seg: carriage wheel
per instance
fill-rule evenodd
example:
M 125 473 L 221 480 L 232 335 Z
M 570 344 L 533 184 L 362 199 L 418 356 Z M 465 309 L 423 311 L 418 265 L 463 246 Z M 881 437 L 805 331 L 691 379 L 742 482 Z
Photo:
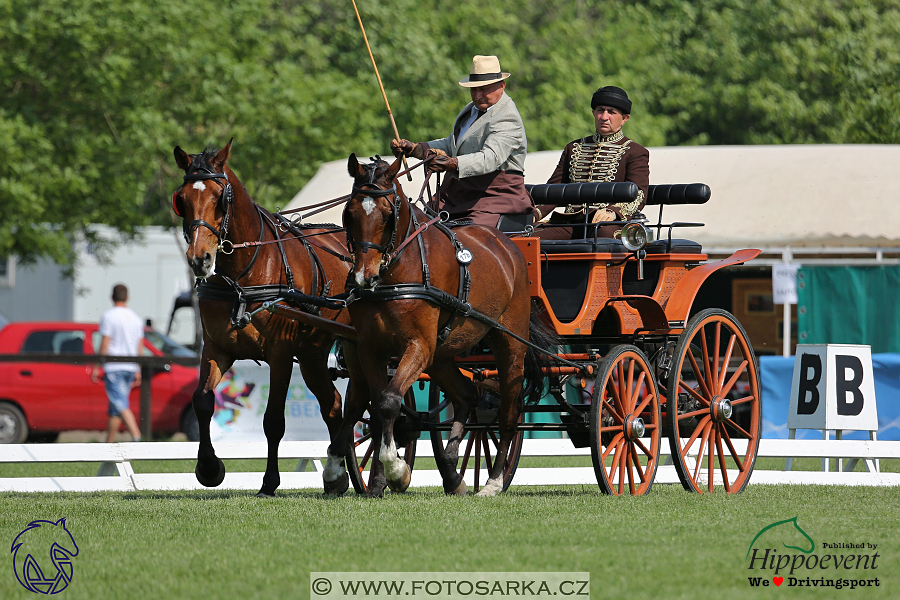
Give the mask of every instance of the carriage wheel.
M 721 486 L 729 493 L 739 493 L 747 485 L 756 460 L 761 428 L 761 408 L 757 362 L 745 331 L 731 313 L 718 309 L 707 309 L 700 312 L 689 321 L 676 346 L 668 385 L 666 417 L 673 460 L 684 488 L 696 492 L 713 492 L 716 486 Z
M 349 476 L 355 491 L 360 494 L 367 494 L 371 481 L 371 470 L 372 456 L 377 445 L 371 434 L 369 416 L 367 412 L 354 428 L 353 451 L 347 465 Z M 398 447 L 399 456 L 406 462 L 411 472 L 414 464 L 416 443 L 418 435 L 404 445 Z M 409 389 L 404 397 L 404 406 L 415 412 L 415 397 L 412 389 Z M 359 447 L 366 448 L 360 456 Z M 401 408 L 401 415 L 405 414 Z
M 464 477 L 467 469 L 473 469 L 474 492 L 478 492 L 481 486 L 485 484 L 489 476 L 481 467 L 484 466 L 489 474 L 500 444 L 499 429 L 496 423 L 496 410 L 489 407 L 491 395 L 482 388 L 477 388 L 478 394 L 476 405 L 467 423 L 480 425 L 478 429 L 466 429 L 463 439 L 460 444 L 459 474 Z M 507 490 L 512 481 L 520 459 L 524 435 L 522 431 L 517 431 L 510 444 L 503 475 L 503 491 Z M 440 388 L 432 382 L 429 391 L 429 412 L 436 415 L 440 424 L 450 424 L 452 420 L 452 405 L 446 400 L 446 406 L 442 405 Z M 430 431 L 430 437 L 435 455 L 443 451 L 447 431 Z M 525 417 L 522 413 L 519 422 Z M 480 427 L 486 424 L 492 424 L 487 427 Z
M 601 364 L 592 395 L 590 428 L 592 461 L 599 486 L 604 493 L 615 495 L 643 495 L 649 492 L 658 466 L 661 435 L 661 422 L 659 398 L 653 372 L 645 355 L 636 347 L 629 345 L 616 346 L 606 357 Z

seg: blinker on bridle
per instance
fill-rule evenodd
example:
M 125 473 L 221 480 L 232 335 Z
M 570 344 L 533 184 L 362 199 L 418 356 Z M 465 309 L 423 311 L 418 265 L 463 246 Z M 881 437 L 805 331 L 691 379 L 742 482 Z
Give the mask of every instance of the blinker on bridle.
M 191 165 L 189 171 L 203 171 L 184 175 L 182 186 L 191 181 L 214 180 L 221 185 L 221 179 L 225 181 L 219 201 L 222 210 L 225 215 L 220 229 L 201 219 L 193 220 L 189 227 L 183 219 L 183 235 L 186 242 L 190 246 L 190 233 L 202 226 L 207 228 L 217 237 L 219 244 L 217 249 L 228 254 L 232 253 L 226 249 L 226 243 L 230 243 L 226 239 L 230 217 L 234 199 L 233 189 L 226 172 L 217 173 L 199 165 Z M 173 209 L 176 214 L 183 218 L 177 207 L 176 199 L 179 189 L 173 193 Z

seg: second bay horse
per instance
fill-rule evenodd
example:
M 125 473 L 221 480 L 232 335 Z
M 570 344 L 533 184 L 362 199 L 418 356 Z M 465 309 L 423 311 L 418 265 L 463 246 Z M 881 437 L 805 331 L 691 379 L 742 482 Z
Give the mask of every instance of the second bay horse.
M 373 456 L 371 495 L 382 496 L 385 485 L 398 492 L 407 489 L 411 472 L 397 454 L 393 428 L 407 390 L 425 371 L 453 403 L 454 417 L 445 450 L 435 457 L 446 494 L 466 494 L 466 485 L 456 467 L 465 424 L 476 399 L 475 385 L 461 374 L 453 360 L 483 340 L 493 353 L 499 373 L 500 406 L 498 416 L 500 443 L 487 483 L 478 495 L 495 496 L 503 487 L 502 473 L 522 407 L 523 382 L 528 379 L 532 384 L 530 395 L 540 397 L 543 386 L 542 355 L 487 321 L 492 322 L 526 340 L 539 326 L 531 321 L 531 302 L 526 260 L 505 234 L 493 228 L 471 224 L 449 229 L 411 205 L 396 180 L 401 162 L 388 163 L 378 158 L 371 164 L 360 164 L 354 154 L 348 161 L 349 174 L 354 178 L 353 190 L 342 217 L 354 263 L 348 277 L 348 289 L 353 288 L 349 308 L 357 335 L 358 361 L 365 382 L 358 382 L 351 373 L 351 386 L 367 388 L 368 398 L 348 399 L 337 454 L 348 455 L 351 429 L 370 401 L 374 440 L 380 442 Z M 387 376 L 391 357 L 400 357 L 393 377 Z

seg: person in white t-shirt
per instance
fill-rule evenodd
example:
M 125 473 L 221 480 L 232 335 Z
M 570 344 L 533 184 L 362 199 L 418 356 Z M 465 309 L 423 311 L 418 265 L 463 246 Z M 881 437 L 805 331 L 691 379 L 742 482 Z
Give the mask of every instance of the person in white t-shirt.
M 143 334 L 143 324 L 139 316 L 127 306 L 128 292 L 125 285 L 118 284 L 113 287 L 112 298 L 114 307 L 103 314 L 100 321 L 99 329 L 102 339 L 98 354 L 114 356 L 139 356 Z M 141 434 L 135 417 L 129 406 L 130 389 L 141 383 L 141 374 L 139 365 L 135 363 L 109 362 L 105 364 L 103 378 L 109 402 L 108 442 L 113 442 L 123 420 L 135 441 L 141 441 Z M 97 368 L 92 377 L 96 378 Z

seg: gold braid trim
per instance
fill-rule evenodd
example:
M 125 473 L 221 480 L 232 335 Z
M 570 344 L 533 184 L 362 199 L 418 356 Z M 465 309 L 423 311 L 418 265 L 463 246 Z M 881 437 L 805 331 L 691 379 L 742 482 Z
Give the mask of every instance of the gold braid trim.
M 631 144 L 631 139 L 623 144 L 619 144 L 624 138 L 624 134 L 620 131 L 608 136 L 602 136 L 596 132 L 591 138 L 584 138 L 574 144 L 570 161 L 569 176 L 570 181 L 575 183 L 592 182 L 609 182 L 614 181 L 621 160 Z M 636 211 L 643 197 L 642 192 L 638 201 L 621 205 L 615 205 L 624 213 L 630 209 L 628 216 Z M 583 205 L 569 205 L 563 213 L 567 215 L 583 214 L 587 207 Z M 606 202 L 594 205 L 590 205 L 590 209 L 601 209 L 607 207 Z

